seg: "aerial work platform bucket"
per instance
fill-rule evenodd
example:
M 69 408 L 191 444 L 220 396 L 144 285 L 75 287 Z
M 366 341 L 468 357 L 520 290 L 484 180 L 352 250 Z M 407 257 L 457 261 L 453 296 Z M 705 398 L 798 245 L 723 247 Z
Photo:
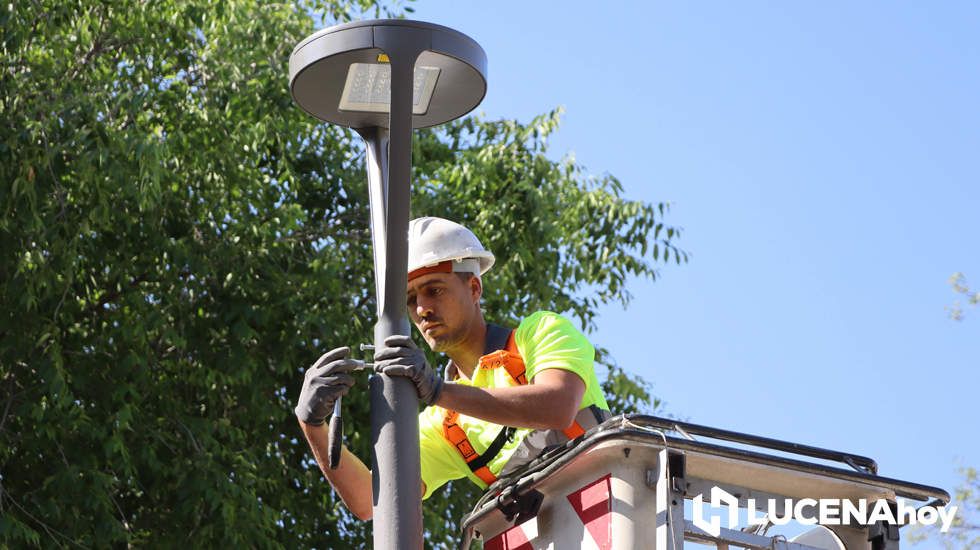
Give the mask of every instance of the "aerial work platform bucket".
M 720 549 L 739 548 L 803 550 L 897 550 L 900 526 L 870 514 L 871 521 L 825 521 L 788 540 L 784 535 L 766 536 L 768 525 L 752 525 L 740 530 L 729 510 L 738 510 L 758 523 L 767 511 L 779 524 L 795 514 L 791 504 L 806 499 L 835 499 L 852 511 L 864 508 L 866 514 L 879 507 L 884 511 L 916 510 L 897 498 L 915 501 L 921 507 L 945 506 L 950 495 L 942 489 L 878 476 L 875 461 L 861 456 L 644 415 L 630 415 L 611 418 L 574 441 L 546 453 L 522 469 L 492 485 L 463 522 L 462 548 L 467 549 L 480 538 L 486 550 L 595 548 L 604 549 L 681 549 L 686 541 Z M 709 500 L 716 506 L 722 501 L 729 507 L 703 512 Z M 694 435 L 726 443 L 695 441 Z M 816 515 L 816 503 L 805 509 Z M 727 517 L 729 527 L 720 526 Z M 691 512 L 685 513 L 685 499 Z

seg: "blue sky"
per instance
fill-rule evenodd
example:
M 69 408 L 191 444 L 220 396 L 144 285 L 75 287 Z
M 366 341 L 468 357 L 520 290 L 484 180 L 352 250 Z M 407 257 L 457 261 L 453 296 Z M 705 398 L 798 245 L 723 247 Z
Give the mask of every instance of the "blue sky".
M 957 324 L 943 310 L 956 299 L 946 280 L 957 270 L 980 283 L 980 4 L 968 2 L 536 2 L 417 0 L 413 18 L 451 26 L 478 40 L 489 58 L 489 92 L 478 112 L 526 121 L 561 104 L 567 111 L 551 152 L 556 158 L 570 152 L 593 173 L 608 172 L 623 180 L 628 198 L 674 203 L 668 221 L 685 229 L 680 244 L 693 255 L 688 265 L 663 267 L 659 282 L 633 281 L 631 308 L 606 307 L 592 340 L 612 350 L 620 364 L 650 381 L 672 414 L 700 423 L 876 457 L 883 475 L 954 489 L 959 464 L 980 466 L 979 415 L 974 408 L 980 386 L 980 309 Z

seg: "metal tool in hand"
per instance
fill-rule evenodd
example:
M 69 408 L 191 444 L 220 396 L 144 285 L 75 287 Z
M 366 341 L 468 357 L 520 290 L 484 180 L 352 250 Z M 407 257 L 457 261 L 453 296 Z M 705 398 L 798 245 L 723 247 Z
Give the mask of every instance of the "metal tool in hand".
M 333 470 L 339 466 L 343 441 L 342 398 L 338 397 L 334 403 L 333 410 L 329 423 L 328 440 L 328 451 L 327 455 L 329 468 Z M 361 364 L 355 370 L 362 370 L 366 368 L 373 368 L 373 363 L 369 363 L 361 360 L 354 360 Z M 361 343 L 360 348 L 361 351 L 373 351 L 375 346 Z

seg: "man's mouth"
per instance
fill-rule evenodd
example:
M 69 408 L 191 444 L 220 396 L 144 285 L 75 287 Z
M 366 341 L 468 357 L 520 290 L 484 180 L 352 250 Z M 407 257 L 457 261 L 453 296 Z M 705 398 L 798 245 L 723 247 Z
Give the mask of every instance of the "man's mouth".
M 423 322 L 421 325 L 421 331 L 425 333 L 435 328 L 442 326 L 442 324 L 438 322 Z

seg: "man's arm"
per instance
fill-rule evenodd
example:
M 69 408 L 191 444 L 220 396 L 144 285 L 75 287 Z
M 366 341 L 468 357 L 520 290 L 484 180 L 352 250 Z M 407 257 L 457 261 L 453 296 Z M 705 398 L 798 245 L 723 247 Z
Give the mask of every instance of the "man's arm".
M 362 461 L 343 447 L 337 470 L 330 469 L 328 460 L 329 432 L 325 422 L 337 400 L 347 393 L 354 383 L 351 373 L 361 367 L 363 363 L 349 358 L 349 347 L 340 347 L 323 354 L 305 373 L 304 382 L 297 405 L 294 410 L 304 435 L 307 440 L 321 470 L 351 512 L 364 521 L 373 517 L 373 497 L 371 473 Z
M 584 381 L 576 373 L 557 368 L 540 371 L 527 385 L 501 388 L 482 388 L 450 383 L 444 384 L 435 402 L 439 406 L 501 425 L 537 429 L 566 429 L 574 420 L 586 389 Z
M 337 470 L 331 470 L 328 465 L 327 454 L 328 446 L 328 428 L 324 425 L 313 425 L 300 421 L 300 426 L 323 473 L 349 510 L 362 520 L 372 519 L 373 513 L 372 474 L 362 461 L 345 447 L 342 447 L 342 453 Z
M 586 389 L 585 382 L 577 373 L 560 368 L 545 368 L 533 375 L 529 384 L 504 388 L 480 388 L 444 382 L 441 377 L 429 366 L 423 353 L 408 336 L 397 335 L 386 338 L 384 347 L 375 353 L 375 369 L 385 375 L 409 377 L 416 386 L 421 400 L 427 405 L 437 404 L 445 408 L 502 425 L 540 429 L 564 429 L 571 426 Z
M 341 498 L 347 508 L 360 519 L 366 521 L 372 519 L 373 513 L 372 473 L 362 461 L 344 446 L 338 466 L 336 470 L 331 470 L 328 465 L 327 450 L 329 446 L 328 435 L 328 428 L 324 425 L 311 425 L 300 421 L 299 424 L 321 470 L 331 485 Z M 426 487 L 424 481 L 421 485 L 421 494 L 425 494 Z

